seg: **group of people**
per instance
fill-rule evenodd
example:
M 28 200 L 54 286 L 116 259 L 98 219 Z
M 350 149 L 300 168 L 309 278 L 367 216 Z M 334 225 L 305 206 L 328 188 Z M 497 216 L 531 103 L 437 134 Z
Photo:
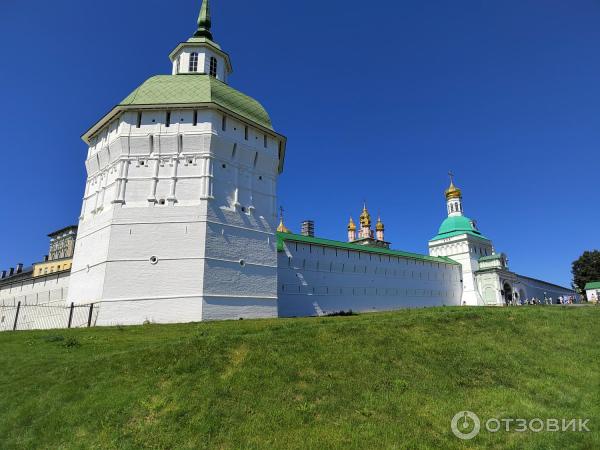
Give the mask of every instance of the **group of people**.
M 556 301 L 551 297 L 545 297 L 540 300 L 535 297 L 524 299 L 522 299 L 516 304 L 521 305 L 546 305 L 561 304 L 565 305 L 570 304 L 575 304 L 577 299 L 573 296 L 559 296 Z

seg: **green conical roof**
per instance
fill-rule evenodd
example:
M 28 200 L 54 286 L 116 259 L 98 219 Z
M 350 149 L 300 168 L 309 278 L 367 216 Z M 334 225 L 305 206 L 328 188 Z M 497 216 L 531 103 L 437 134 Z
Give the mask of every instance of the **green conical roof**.
M 211 31 L 211 21 L 209 0 L 203 0 L 198 19 L 198 28 L 193 37 L 205 37 L 211 40 L 213 39 Z
M 463 234 L 469 234 L 484 239 L 488 239 L 481 234 L 474 225 L 473 221 L 467 217 L 463 216 L 454 216 L 452 217 L 448 217 L 442 222 L 437 235 L 430 240 L 433 241 L 443 239 Z

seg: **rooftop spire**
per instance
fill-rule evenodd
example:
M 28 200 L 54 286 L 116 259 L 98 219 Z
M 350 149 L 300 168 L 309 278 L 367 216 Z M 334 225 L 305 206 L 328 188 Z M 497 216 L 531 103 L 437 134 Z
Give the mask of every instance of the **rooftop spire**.
M 211 40 L 213 39 L 211 31 L 211 24 L 210 9 L 209 0 L 203 0 L 198 19 L 198 28 L 194 36 L 197 37 L 204 37 Z
M 277 229 L 277 232 L 284 233 L 291 233 L 291 231 L 285 226 L 284 221 L 284 211 L 283 207 L 280 207 L 280 221 L 279 225 Z

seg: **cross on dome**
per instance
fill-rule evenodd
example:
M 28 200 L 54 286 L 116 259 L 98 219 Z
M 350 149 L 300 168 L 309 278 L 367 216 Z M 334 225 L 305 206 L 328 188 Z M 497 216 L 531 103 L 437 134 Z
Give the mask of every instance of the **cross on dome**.
M 276 232 L 292 234 L 291 233 L 291 231 L 285 226 L 284 221 L 284 208 L 282 207 L 280 207 L 280 221 L 279 225 Z
M 446 199 L 449 200 L 455 198 L 459 199 L 462 198 L 462 194 L 461 190 L 454 185 L 454 173 L 450 171 L 448 174 L 450 178 L 450 186 L 445 192 Z

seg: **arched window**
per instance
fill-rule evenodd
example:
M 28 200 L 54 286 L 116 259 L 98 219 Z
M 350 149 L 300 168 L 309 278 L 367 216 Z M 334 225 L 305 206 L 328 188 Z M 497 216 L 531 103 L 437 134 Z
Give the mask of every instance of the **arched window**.
M 216 77 L 217 75 L 217 60 L 215 57 L 211 57 L 210 59 L 209 70 L 209 75 L 213 77 Z
M 198 70 L 198 53 L 195 52 L 190 54 L 189 67 L 189 72 L 197 72 Z

